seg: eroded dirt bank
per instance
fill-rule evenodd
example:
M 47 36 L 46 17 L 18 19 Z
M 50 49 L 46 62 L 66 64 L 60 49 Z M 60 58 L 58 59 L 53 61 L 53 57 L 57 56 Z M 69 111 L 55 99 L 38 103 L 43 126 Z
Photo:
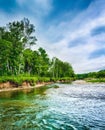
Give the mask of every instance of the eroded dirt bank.
M 19 90 L 23 89 L 27 89 L 40 87 L 50 84 L 52 84 L 52 82 L 39 82 L 35 85 L 33 86 L 29 85 L 31 84 L 27 82 L 23 82 L 21 86 L 19 86 L 15 83 L 11 82 L 7 81 L 9 82 L 0 83 L 0 92 L 7 91 Z

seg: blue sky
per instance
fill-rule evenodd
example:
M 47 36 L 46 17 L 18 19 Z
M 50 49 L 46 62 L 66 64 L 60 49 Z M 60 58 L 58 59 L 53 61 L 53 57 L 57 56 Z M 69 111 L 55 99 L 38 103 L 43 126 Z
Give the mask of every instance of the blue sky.
M 32 49 L 35 49 L 41 46 L 46 49 L 46 50 L 50 57 L 56 56 L 57 57 L 64 61 L 67 61 L 71 63 L 76 73 L 83 73 L 93 71 L 97 71 L 104 68 L 105 70 L 105 1 L 103 0 L 0 0 L 0 26 L 4 26 L 8 22 L 16 20 L 20 20 L 26 17 L 34 24 L 36 28 L 36 32 L 35 34 L 38 40 L 37 45 L 32 47 Z

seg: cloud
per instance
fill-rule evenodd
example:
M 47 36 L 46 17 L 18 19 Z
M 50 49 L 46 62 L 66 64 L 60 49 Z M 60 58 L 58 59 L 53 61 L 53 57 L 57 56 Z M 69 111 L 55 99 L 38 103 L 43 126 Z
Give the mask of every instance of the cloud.
M 80 73 L 84 73 L 98 71 L 102 68 L 105 68 L 105 60 L 104 62 L 105 56 L 102 56 L 95 59 L 89 60 L 84 60 L 84 62 L 82 61 L 84 63 L 81 64 L 74 64 L 74 68 L 76 72 Z M 79 62 L 81 63 L 81 61 Z M 101 61 L 101 62 L 100 63 L 100 61 Z M 79 69 L 78 70 L 78 68 L 79 68 Z
M 103 33 L 105 34 L 105 26 L 101 26 L 94 28 L 91 32 L 91 34 L 92 36 L 99 35 Z
M 98 49 L 91 53 L 89 57 L 89 59 L 93 59 L 101 56 L 105 56 L 105 48 L 100 48 L 102 49 Z
M 56 17 L 52 17 L 52 11 L 53 13 L 55 9 L 57 11 L 56 6 L 54 5 L 53 0 L 32 0 L 28 1 L 24 0 L 16 0 L 17 4 L 16 10 L 11 14 L 5 10 L 0 11 L 0 25 L 2 26 L 9 22 L 9 21 L 18 20 L 22 19 L 24 17 L 28 17 L 32 23 L 36 26 L 36 34 L 35 34 L 38 40 L 37 45 L 32 47 L 34 49 L 39 48 L 37 47 L 41 46 L 46 49 L 46 50 L 50 57 L 56 56 L 62 60 L 70 62 L 73 66 L 74 69 L 76 73 L 80 73 L 92 71 L 96 71 L 101 68 L 105 67 L 105 56 L 103 48 L 105 48 L 105 35 L 104 31 L 105 23 L 105 7 L 104 0 L 92 0 L 88 5 L 88 6 L 83 9 L 78 11 L 78 13 L 74 11 L 62 11 L 62 13 Z M 55 14 L 59 12 L 55 12 L 53 15 L 57 15 Z
M 52 0 L 32 0 L 28 1 L 24 0 L 16 0 L 18 4 L 19 8 L 20 6 L 20 11 L 23 11 L 24 13 L 25 15 L 25 13 L 29 15 L 31 15 L 38 18 L 38 17 L 42 17 L 49 14 L 49 13 L 52 8 L 52 3 L 51 5 Z
M 60 22 L 59 23 L 55 22 L 48 28 L 47 27 L 47 32 L 45 32 L 44 37 L 45 35 L 44 39 L 43 37 L 40 37 L 41 42 L 43 42 L 43 44 L 40 44 L 46 49 L 50 56 L 56 56 L 61 59 L 67 61 L 68 61 L 72 64 L 74 69 L 76 73 L 81 73 L 85 72 L 96 71 L 100 68 L 102 68 L 105 64 L 105 57 L 103 51 L 101 55 L 97 57 L 91 58 L 90 55 L 94 54 L 95 51 L 99 49 L 100 50 L 105 47 L 105 36 L 104 34 L 100 34 L 97 38 L 97 36 L 92 36 L 91 34 L 94 29 L 99 27 L 100 26 L 105 26 L 105 8 L 104 1 L 102 0 L 99 1 L 96 1 L 91 3 L 89 7 L 85 10 L 79 13 L 76 17 L 71 20 L 65 21 L 64 20 Z M 45 37 L 47 38 L 49 39 L 47 40 L 45 39 Z

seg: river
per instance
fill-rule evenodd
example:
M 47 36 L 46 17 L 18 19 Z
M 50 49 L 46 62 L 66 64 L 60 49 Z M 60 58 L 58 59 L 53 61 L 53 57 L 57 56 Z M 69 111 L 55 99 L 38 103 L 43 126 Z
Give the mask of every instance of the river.
M 5 92 L 1 92 L 0 95 L 0 130 L 105 130 L 105 84 L 85 84 L 81 85 L 77 84 L 56 84 L 60 87 L 53 87 L 53 85 L 34 89 L 28 89 L 19 91 Z

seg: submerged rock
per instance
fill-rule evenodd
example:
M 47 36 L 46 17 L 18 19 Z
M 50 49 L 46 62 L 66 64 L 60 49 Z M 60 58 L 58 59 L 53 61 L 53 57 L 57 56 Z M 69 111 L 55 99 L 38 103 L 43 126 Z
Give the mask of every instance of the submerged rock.
M 59 88 L 59 86 L 58 85 L 54 85 L 54 88 Z

